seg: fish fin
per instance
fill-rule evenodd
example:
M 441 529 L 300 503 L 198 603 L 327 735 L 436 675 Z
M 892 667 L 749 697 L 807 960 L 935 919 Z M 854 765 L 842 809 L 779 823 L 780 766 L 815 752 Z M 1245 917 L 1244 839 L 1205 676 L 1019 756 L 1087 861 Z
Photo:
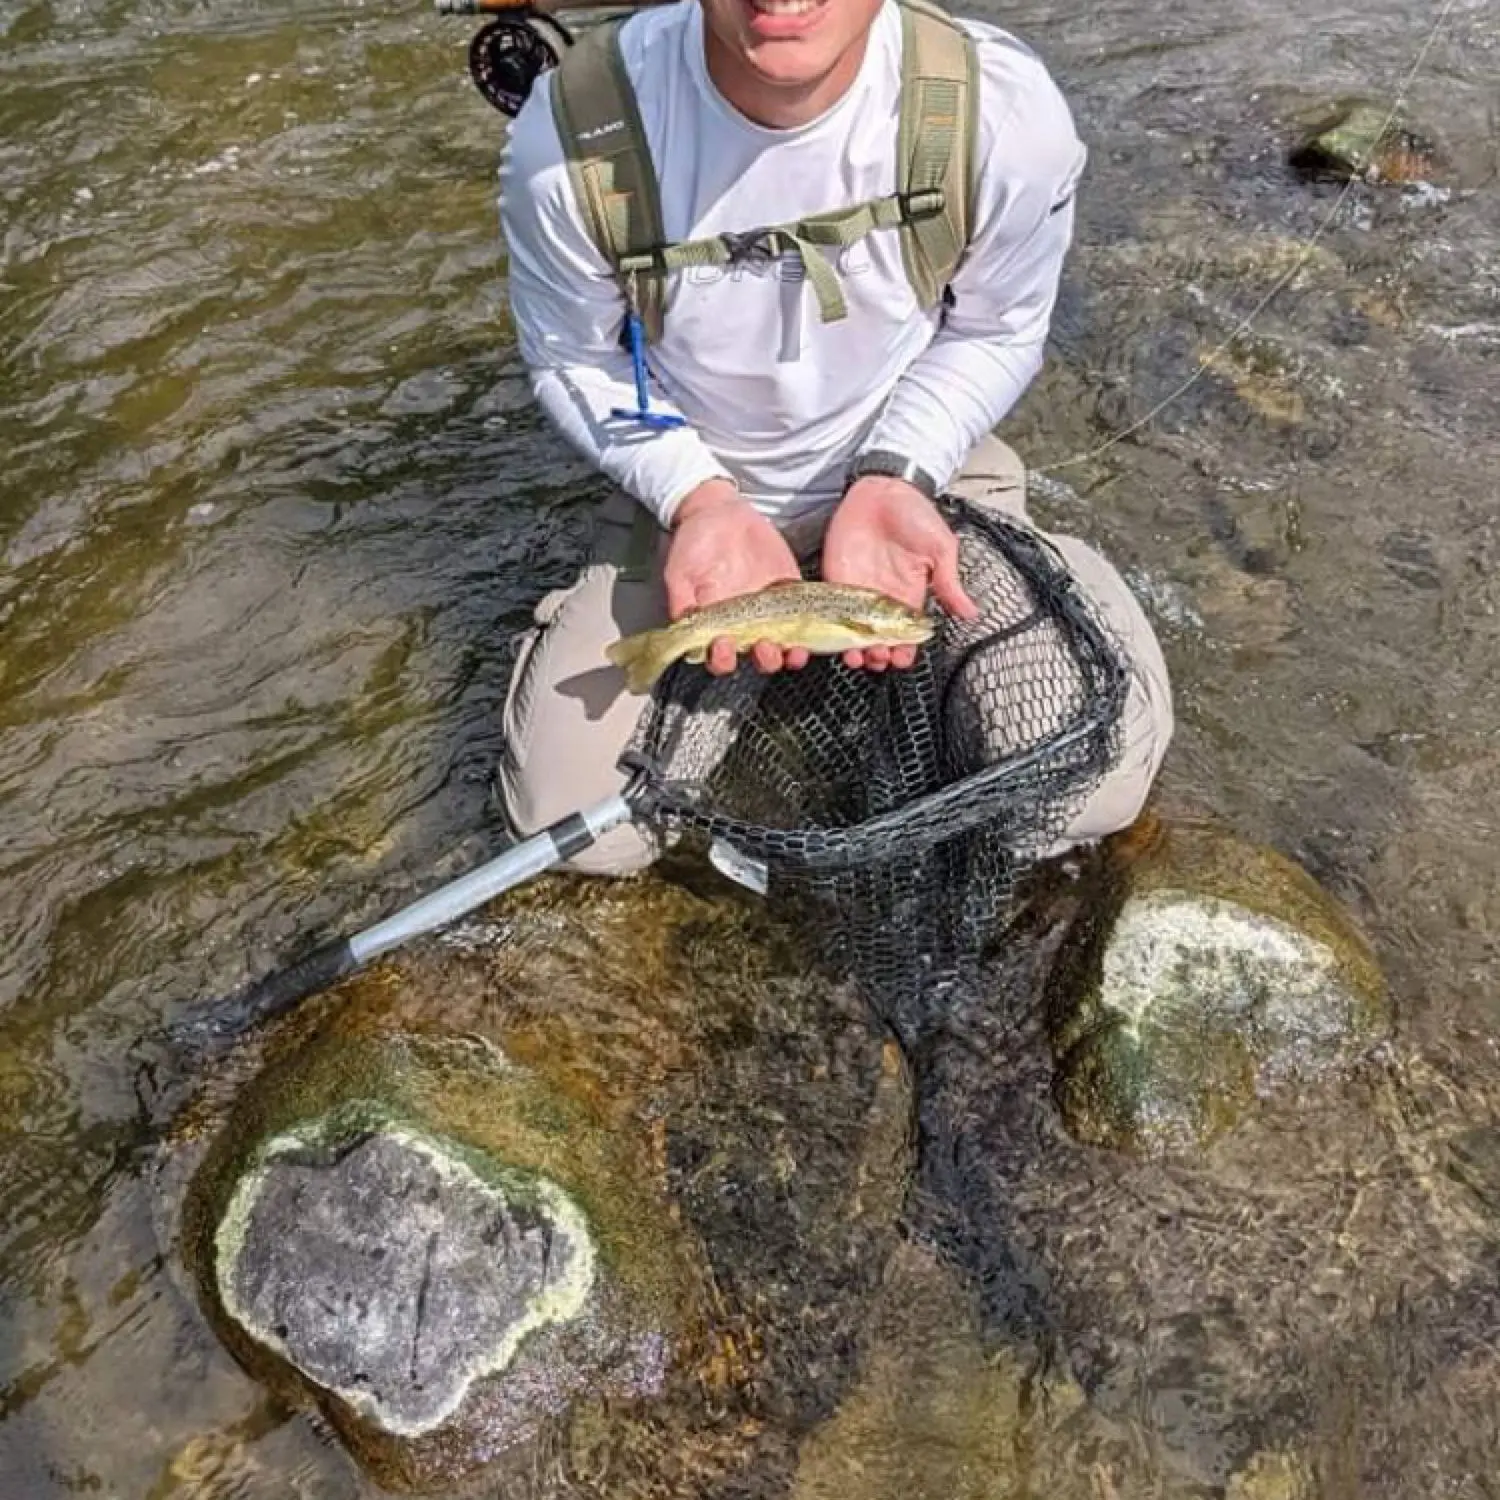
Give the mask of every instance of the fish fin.
M 692 665 L 701 665 L 707 660 L 707 647 L 698 647 L 684 653 L 683 660 Z
M 875 644 L 885 643 L 887 633 L 881 626 L 856 617 L 844 617 L 837 622 L 857 641 L 863 640 Z
M 606 654 L 610 662 L 625 672 L 627 689 L 634 694 L 645 694 L 677 656 L 665 631 L 648 630 L 621 639 L 607 647 Z

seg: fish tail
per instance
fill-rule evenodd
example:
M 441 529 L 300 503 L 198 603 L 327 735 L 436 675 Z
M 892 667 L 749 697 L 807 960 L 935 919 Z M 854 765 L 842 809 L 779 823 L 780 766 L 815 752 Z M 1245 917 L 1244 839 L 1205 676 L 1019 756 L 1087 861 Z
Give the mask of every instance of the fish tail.
M 619 640 L 607 648 L 608 660 L 625 672 L 627 689 L 634 694 L 646 694 L 681 652 L 667 630 L 648 630 Z

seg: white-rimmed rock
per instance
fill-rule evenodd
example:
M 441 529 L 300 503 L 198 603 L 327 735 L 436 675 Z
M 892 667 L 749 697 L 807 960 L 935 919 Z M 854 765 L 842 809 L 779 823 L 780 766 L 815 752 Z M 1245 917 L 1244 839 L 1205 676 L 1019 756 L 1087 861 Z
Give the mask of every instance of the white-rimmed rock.
M 1367 944 L 1350 918 L 1307 874 L 1284 857 L 1207 825 L 1188 824 L 1158 830 L 1154 841 L 1121 842 L 1108 864 L 1115 883 L 1090 920 L 1091 929 L 1074 962 L 1063 966 L 1051 1004 L 1058 1098 L 1068 1130 L 1081 1140 L 1148 1155 L 1197 1149 L 1230 1127 L 1256 1099 L 1290 1080 L 1314 1080 L 1344 1068 L 1384 1032 L 1388 1018 L 1384 981 Z
M 441 1427 L 458 1410 L 476 1380 L 506 1370 L 526 1336 L 550 1324 L 566 1323 L 584 1310 L 595 1282 L 595 1254 L 585 1216 L 567 1194 L 543 1177 L 481 1175 L 454 1144 L 391 1127 L 335 1149 L 319 1144 L 317 1126 L 269 1141 L 260 1166 L 240 1181 L 215 1236 L 218 1286 L 223 1309 L 247 1334 L 390 1435 L 418 1438 Z

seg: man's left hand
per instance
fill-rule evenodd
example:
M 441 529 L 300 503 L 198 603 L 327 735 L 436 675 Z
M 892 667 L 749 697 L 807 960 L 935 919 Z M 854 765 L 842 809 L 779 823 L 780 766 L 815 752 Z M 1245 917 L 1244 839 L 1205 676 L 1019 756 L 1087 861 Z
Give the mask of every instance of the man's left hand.
M 823 544 L 821 573 L 825 581 L 874 589 L 919 610 L 925 607 L 929 591 L 943 610 L 962 619 L 975 619 L 980 611 L 963 588 L 958 573 L 958 540 L 935 506 L 921 491 L 901 479 L 867 475 L 852 484 L 831 518 Z M 883 671 L 886 667 L 907 668 L 914 663 L 917 648 L 910 646 L 877 646 L 845 652 L 844 661 L 851 667 Z

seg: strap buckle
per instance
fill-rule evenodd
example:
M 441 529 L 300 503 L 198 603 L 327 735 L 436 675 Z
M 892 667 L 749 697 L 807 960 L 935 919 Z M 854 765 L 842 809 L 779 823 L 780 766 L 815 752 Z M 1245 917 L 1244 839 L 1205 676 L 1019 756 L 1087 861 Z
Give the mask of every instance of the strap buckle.
M 934 217 L 942 213 L 945 207 L 945 194 L 941 188 L 925 188 L 896 194 L 903 221 L 912 222 Z
M 656 246 L 643 251 L 621 255 L 617 263 L 617 269 L 619 273 L 630 276 L 661 272 L 665 270 L 664 247 Z
M 740 232 L 723 231 L 719 237 L 727 252 L 730 265 L 747 264 L 759 267 L 767 266 L 776 258 L 778 251 L 775 241 L 775 230 L 763 227 L 752 230 Z

